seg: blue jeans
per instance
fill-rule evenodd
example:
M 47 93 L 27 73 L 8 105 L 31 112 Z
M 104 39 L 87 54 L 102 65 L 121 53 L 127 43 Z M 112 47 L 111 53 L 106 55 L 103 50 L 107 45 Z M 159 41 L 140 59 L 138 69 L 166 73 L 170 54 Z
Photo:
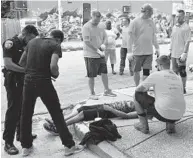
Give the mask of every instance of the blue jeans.
M 64 119 L 62 111 L 60 105 L 58 96 L 56 91 L 52 83 L 51 78 L 42 78 L 26 74 L 25 76 L 23 92 L 23 101 L 21 115 L 21 144 L 23 148 L 28 148 L 32 146 L 32 142 L 33 142 L 31 135 L 32 131 L 32 118 L 34 111 L 35 104 L 37 97 L 40 97 L 43 103 L 44 103 L 48 110 L 55 124 L 63 145 L 68 146 L 66 147 L 70 148 L 75 145 L 75 142 L 74 142 L 71 134 L 68 129 Z
M 121 48 L 120 51 L 120 60 L 121 58 L 120 63 L 120 72 L 124 72 L 125 64 L 127 53 L 127 48 Z

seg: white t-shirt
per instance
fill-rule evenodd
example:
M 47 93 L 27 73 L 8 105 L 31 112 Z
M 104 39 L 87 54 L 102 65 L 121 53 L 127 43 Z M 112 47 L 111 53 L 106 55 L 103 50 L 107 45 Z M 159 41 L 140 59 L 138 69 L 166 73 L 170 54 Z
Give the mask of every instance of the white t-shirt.
M 116 40 L 117 34 L 116 36 L 116 31 L 111 29 L 112 30 L 105 30 L 107 35 L 107 40 L 106 49 L 115 49 L 116 47 Z
M 104 44 L 107 39 L 106 33 L 104 29 L 102 28 L 97 27 L 99 26 L 93 26 L 90 20 L 89 22 L 88 22 L 84 25 L 82 30 L 83 42 L 83 47 L 84 57 L 93 58 L 100 58 L 100 55 L 96 52 L 98 51 L 94 50 L 86 45 L 85 42 L 85 41 L 89 41 L 92 45 L 93 46 L 97 49 L 100 48 L 101 45 Z
M 185 101 L 183 93 L 183 85 L 180 77 L 173 72 L 172 70 L 161 70 L 163 71 L 159 71 L 152 73 L 148 78 L 147 76 L 146 80 L 141 83 L 142 86 L 148 89 L 153 86 L 154 87 L 155 97 L 155 108 L 161 116 L 167 119 L 176 120 L 180 119 L 183 115 L 185 112 Z
M 184 51 L 186 42 L 190 41 L 191 39 L 191 30 L 188 24 L 186 23 L 182 24 L 181 26 L 177 26 L 175 25 L 172 30 L 171 39 L 171 48 L 172 52 L 171 55 L 173 58 L 179 58 L 180 56 Z
M 125 27 L 124 25 L 121 29 L 122 29 L 122 46 L 120 47 L 125 48 L 127 48 L 128 37 L 129 33 L 129 26 Z
M 144 19 L 140 17 L 136 18 L 130 23 L 129 28 L 129 34 L 132 35 L 132 42 L 130 41 L 128 42 L 129 45 L 128 45 L 129 47 L 133 46 L 132 48 L 128 48 L 128 50 L 132 50 L 134 55 L 149 55 L 153 54 L 153 45 L 158 48 L 157 40 L 155 35 L 156 33 L 156 29 L 155 25 L 151 19 Z M 131 44 L 129 44 L 129 43 L 133 43 Z

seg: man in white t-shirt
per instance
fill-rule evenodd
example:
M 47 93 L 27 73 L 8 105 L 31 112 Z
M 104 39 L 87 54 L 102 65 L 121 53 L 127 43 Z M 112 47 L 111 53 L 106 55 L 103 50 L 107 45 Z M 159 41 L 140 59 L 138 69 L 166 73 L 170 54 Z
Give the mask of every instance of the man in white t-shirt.
M 122 20 L 122 24 L 123 26 L 119 29 L 122 35 L 122 43 L 120 51 L 120 67 L 119 74 L 122 75 L 123 75 L 125 66 L 125 63 L 128 51 L 127 50 L 127 46 L 128 38 L 129 32 L 128 34 L 129 29 L 130 19 L 128 17 L 124 17 Z
M 189 49 L 189 44 L 191 40 L 191 30 L 189 26 L 185 21 L 185 13 L 183 10 L 179 10 L 176 15 L 176 19 L 177 23 L 174 26 L 172 30 L 171 38 L 170 51 L 171 51 L 172 67 L 173 71 L 180 75 L 182 80 L 184 89 L 184 93 L 186 93 L 186 82 L 187 78 L 186 67 L 186 62 Z
M 98 27 L 101 17 L 101 13 L 98 11 L 93 11 L 92 14 L 92 19 L 84 25 L 82 30 L 83 42 L 83 50 L 86 67 L 88 80 L 88 83 L 90 91 L 90 96 L 89 98 L 94 100 L 98 100 L 98 98 L 95 94 L 94 87 L 94 78 L 98 76 L 96 75 L 101 75 L 102 80 L 104 87 L 105 90 L 103 95 L 105 96 L 109 96 L 114 97 L 116 96 L 109 87 L 108 80 L 107 72 L 107 68 L 104 51 L 106 46 L 105 45 L 107 40 L 107 36 L 105 30 L 102 28 Z
M 157 61 L 157 67 L 160 71 L 152 73 L 151 75 L 146 78 L 146 80 L 141 83 L 136 89 L 135 96 L 134 95 L 135 103 L 135 108 L 138 114 L 139 119 L 139 123 L 135 124 L 135 128 L 145 134 L 149 133 L 149 128 L 147 119 L 147 115 L 151 115 L 155 117 L 159 120 L 163 122 L 166 122 L 166 129 L 167 133 L 175 133 L 175 122 L 179 120 L 183 117 L 183 115 L 185 112 L 185 101 L 183 93 L 183 87 L 182 82 L 180 78 L 174 71 L 170 70 L 170 57 L 169 57 L 165 55 L 159 57 L 156 61 Z M 155 98 L 151 96 L 147 93 L 150 87 L 154 87 Z
M 141 12 L 141 16 L 136 18 L 130 23 L 129 27 L 128 46 L 128 53 L 133 53 L 135 63 L 134 66 L 134 79 L 136 86 L 138 86 L 140 82 L 140 75 L 141 67 L 143 70 L 143 81 L 150 73 L 151 68 L 152 70 L 153 50 L 153 44 L 156 49 L 156 53 L 158 57 L 159 55 L 159 46 L 157 42 L 156 35 L 156 28 L 154 23 L 151 18 L 153 14 L 153 9 L 151 5 L 149 4 L 144 4 L 142 7 Z

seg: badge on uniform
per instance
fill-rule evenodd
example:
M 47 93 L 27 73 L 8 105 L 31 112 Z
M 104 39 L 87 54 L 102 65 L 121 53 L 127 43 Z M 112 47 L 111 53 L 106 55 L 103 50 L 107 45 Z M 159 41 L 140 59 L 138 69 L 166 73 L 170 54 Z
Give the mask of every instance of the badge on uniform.
M 9 40 L 7 40 L 4 45 L 5 48 L 8 49 L 12 48 L 13 46 L 13 42 Z

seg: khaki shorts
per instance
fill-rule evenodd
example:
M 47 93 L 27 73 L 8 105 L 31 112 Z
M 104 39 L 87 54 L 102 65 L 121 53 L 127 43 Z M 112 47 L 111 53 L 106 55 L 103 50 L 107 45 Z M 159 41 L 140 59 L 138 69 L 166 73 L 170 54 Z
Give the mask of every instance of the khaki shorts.
M 85 58 L 85 62 L 87 73 L 87 77 L 97 77 L 97 75 L 101 75 L 101 73 L 107 74 L 107 67 L 105 57 L 97 58 L 89 58 L 85 57 L 84 60 Z
M 186 66 L 186 61 L 182 62 L 178 59 L 180 58 L 172 58 L 174 57 L 171 58 L 172 62 L 172 70 L 175 72 L 179 72 L 179 67 L 182 66 Z
M 146 69 L 147 69 L 151 70 L 152 68 L 153 55 L 134 55 L 134 72 L 138 72 L 141 71 L 141 68 Z

